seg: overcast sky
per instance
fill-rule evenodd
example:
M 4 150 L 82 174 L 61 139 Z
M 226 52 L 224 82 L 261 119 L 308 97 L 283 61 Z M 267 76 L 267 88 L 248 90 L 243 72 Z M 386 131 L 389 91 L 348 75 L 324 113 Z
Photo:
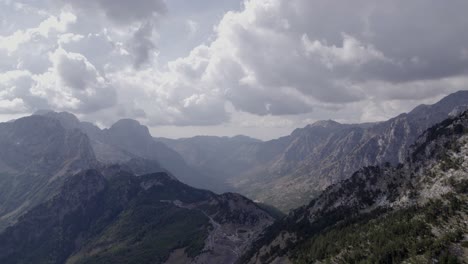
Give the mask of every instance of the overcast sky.
M 423 103 L 432 103 L 454 91 L 468 89 L 468 0 L 359 0 L 349 1 L 327 0 L 130 0 L 0 0 L 0 120 L 4 121 L 29 114 L 41 109 L 72 112 L 83 119 L 106 127 L 121 118 L 133 118 L 150 127 L 154 136 L 185 137 L 200 134 L 228 135 L 243 134 L 265 139 L 273 138 L 290 133 L 293 129 L 321 119 L 332 119 L 346 123 L 384 120 Z

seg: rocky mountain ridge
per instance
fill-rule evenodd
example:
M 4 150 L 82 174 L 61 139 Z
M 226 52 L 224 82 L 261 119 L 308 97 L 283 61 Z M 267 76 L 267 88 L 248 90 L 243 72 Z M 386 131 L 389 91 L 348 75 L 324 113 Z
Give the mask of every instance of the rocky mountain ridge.
M 18 223 L 6 229 L 0 236 L 0 263 L 166 263 L 174 263 L 174 258 L 181 258 L 185 260 L 177 263 L 234 263 L 264 228 L 273 222 L 273 218 L 249 200 L 239 195 L 230 193 L 219 195 L 187 186 L 165 172 L 155 173 L 138 177 L 114 166 L 114 168 L 99 170 L 87 170 L 67 179 L 60 192 L 49 201 L 34 208 L 19 219 Z
M 365 167 L 357 171 L 348 179 L 327 188 L 322 194 L 307 205 L 293 211 L 285 218 L 268 229 L 262 237 L 240 263 L 319 263 L 326 261 L 333 263 L 344 263 L 374 258 L 375 262 L 384 263 L 389 260 L 394 263 L 412 260 L 427 261 L 433 258 L 439 259 L 448 258 L 459 260 L 468 259 L 468 251 L 463 249 L 462 244 L 468 240 L 468 111 L 460 115 L 446 120 L 428 129 L 413 145 L 405 163 L 395 166 L 388 163 L 386 165 Z M 385 238 L 390 243 L 400 242 L 401 245 L 388 245 L 384 242 L 373 251 L 382 251 L 374 254 L 367 240 L 359 238 L 369 236 L 368 240 L 373 240 L 380 230 L 392 230 L 386 218 L 409 227 L 420 227 L 416 233 L 397 233 Z M 394 232 L 402 232 L 403 227 L 399 226 Z M 332 245 L 339 245 L 344 242 L 342 247 Z

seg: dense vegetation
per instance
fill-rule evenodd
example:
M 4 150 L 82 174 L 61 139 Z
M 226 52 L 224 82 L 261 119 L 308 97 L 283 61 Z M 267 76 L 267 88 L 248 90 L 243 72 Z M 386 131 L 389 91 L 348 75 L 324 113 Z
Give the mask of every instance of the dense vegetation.
M 468 206 L 466 197 L 462 199 L 452 194 L 446 197 L 448 202 L 441 200 L 432 201 L 427 206 L 410 208 L 377 216 L 373 214 L 362 216 L 358 219 L 343 222 L 314 236 L 295 250 L 293 256 L 295 263 L 312 263 L 316 261 L 340 263 L 399 263 L 410 260 L 410 263 L 426 263 L 432 259 L 436 259 L 440 263 L 459 263 L 457 257 L 451 253 L 450 248 L 453 244 L 460 244 L 467 227 L 461 220 L 461 214 L 468 214 Z M 434 236 L 432 229 L 438 230 L 440 235 Z

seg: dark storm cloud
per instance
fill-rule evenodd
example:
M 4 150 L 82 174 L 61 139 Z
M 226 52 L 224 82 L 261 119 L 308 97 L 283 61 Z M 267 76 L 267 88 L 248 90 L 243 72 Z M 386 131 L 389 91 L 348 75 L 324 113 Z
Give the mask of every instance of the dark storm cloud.
M 420 0 L 408 1 L 397 0 L 387 1 L 357 1 L 352 2 L 322 1 L 297 1 L 293 9 L 287 8 L 288 4 L 284 2 L 285 10 L 289 10 L 290 22 L 292 28 L 300 29 L 312 39 L 319 40 L 338 47 L 342 45 L 341 33 L 353 36 L 363 42 L 371 45 L 392 61 L 372 62 L 363 66 L 356 78 L 380 79 L 393 82 L 401 82 L 425 79 L 434 79 L 456 75 L 466 72 L 468 61 L 462 54 L 468 45 L 468 34 L 464 34 L 468 25 L 468 21 L 465 10 L 468 10 L 468 2 L 459 0 L 451 1 Z M 299 16 L 292 16 L 295 12 Z M 307 13 L 308 18 L 304 19 Z
M 134 58 L 134 64 L 137 69 L 146 62 L 151 56 L 150 52 L 156 48 L 156 46 L 151 39 L 153 35 L 153 25 L 150 23 L 146 23 L 141 25 L 139 29 L 135 32 L 131 43 L 130 44 L 131 51 Z

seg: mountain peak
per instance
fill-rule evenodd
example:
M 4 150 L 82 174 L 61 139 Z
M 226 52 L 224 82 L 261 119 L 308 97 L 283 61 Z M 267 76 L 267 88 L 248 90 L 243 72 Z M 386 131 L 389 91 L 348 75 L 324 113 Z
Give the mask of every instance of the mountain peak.
M 338 126 L 342 124 L 333 120 L 327 119 L 329 120 L 322 120 L 315 122 L 312 124 L 308 125 L 308 127 L 319 127 L 328 128 Z
M 445 112 L 449 113 L 456 107 L 466 105 L 468 104 L 468 90 L 461 90 L 450 94 L 444 97 L 433 105 L 428 105 L 422 104 L 414 108 L 409 114 L 416 115 L 425 115 L 428 108 L 437 109 L 445 113 Z
M 116 132 L 120 134 L 124 134 L 129 136 L 138 137 L 148 138 L 152 138 L 148 128 L 145 126 L 140 124 L 137 120 L 129 119 L 121 119 L 112 125 L 109 129 L 109 131 Z
M 72 129 L 77 128 L 79 128 L 80 124 L 80 120 L 73 114 L 68 112 L 57 112 L 50 110 L 38 110 L 32 115 L 41 116 L 52 118 L 57 120 L 61 123 L 64 128 Z
M 439 102 L 450 101 L 450 102 L 462 100 L 466 101 L 468 98 L 468 90 L 459 90 L 459 91 L 452 93 L 448 95 L 439 101 Z
M 120 119 L 111 126 L 110 129 L 120 129 L 133 130 L 148 131 L 147 127 L 143 125 L 138 121 L 133 119 Z
M 468 91 L 466 90 L 462 90 L 457 92 L 450 94 L 442 99 L 437 103 L 435 105 L 443 108 L 447 108 L 451 110 L 457 110 L 453 107 L 455 106 L 459 110 L 463 112 L 462 108 L 467 106 L 468 104 Z
M 111 126 L 113 127 L 138 127 L 142 126 L 140 122 L 136 120 L 127 118 L 123 119 L 121 119 L 116 122 Z
M 49 113 L 50 112 L 54 112 L 53 110 L 47 109 L 40 109 L 36 111 L 32 114 L 35 115 L 45 115 Z

